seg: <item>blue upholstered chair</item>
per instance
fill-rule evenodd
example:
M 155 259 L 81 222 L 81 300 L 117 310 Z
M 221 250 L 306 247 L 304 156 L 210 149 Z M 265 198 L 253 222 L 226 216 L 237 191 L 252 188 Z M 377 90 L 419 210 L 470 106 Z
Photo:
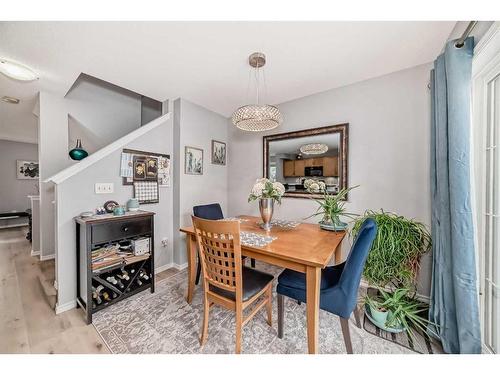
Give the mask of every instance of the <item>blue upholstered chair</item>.
M 200 218 L 210 220 L 219 220 L 224 218 L 224 216 L 220 204 L 216 203 L 212 203 L 214 204 L 201 205 L 193 207 L 193 215 Z M 201 264 L 198 260 L 196 279 L 196 286 L 199 282 L 201 273 Z M 251 266 L 255 269 L 255 261 L 253 258 L 251 261 Z
M 348 320 L 354 310 L 357 326 L 361 328 L 360 319 L 357 308 L 358 291 L 364 266 L 370 249 L 376 236 L 377 228 L 376 222 L 369 218 L 364 221 L 356 238 L 349 255 L 344 263 L 326 268 L 322 271 L 320 289 L 320 308 L 340 317 L 342 330 L 347 353 L 352 354 L 352 346 L 349 329 Z M 294 299 L 301 302 L 306 302 L 306 274 L 287 269 L 281 273 L 278 279 L 277 291 L 278 295 L 278 337 L 283 338 L 284 296 Z

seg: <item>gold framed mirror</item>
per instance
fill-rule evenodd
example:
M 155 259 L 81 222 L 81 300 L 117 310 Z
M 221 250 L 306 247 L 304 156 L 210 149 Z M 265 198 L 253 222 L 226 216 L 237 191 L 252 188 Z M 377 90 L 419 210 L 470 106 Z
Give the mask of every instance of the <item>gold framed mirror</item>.
M 322 194 L 309 193 L 304 186 L 304 180 L 311 179 L 324 182 L 329 193 L 335 194 L 340 190 L 347 187 L 348 179 L 348 123 L 271 135 L 263 137 L 263 174 L 265 178 L 283 183 L 285 187 L 285 197 L 296 198 L 323 198 Z

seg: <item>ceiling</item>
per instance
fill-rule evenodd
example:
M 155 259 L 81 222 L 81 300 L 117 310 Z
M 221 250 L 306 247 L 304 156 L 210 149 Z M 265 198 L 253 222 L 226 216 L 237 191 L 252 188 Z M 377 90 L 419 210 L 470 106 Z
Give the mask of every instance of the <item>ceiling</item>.
M 254 51 L 263 51 L 267 56 L 265 74 L 267 86 L 266 102 L 276 104 L 432 61 L 439 53 L 456 22 L 427 22 L 0 22 L 0 56 L 18 61 L 31 67 L 39 73 L 41 79 L 30 83 L 13 81 L 0 74 L 0 96 L 6 95 L 20 98 L 22 102 L 16 106 L 0 102 L 0 131 L 33 125 L 32 110 L 37 92 L 43 90 L 64 95 L 82 72 L 161 101 L 171 98 L 182 97 L 228 117 L 235 108 L 253 101 L 248 95 L 249 68 L 247 64 L 247 56 Z

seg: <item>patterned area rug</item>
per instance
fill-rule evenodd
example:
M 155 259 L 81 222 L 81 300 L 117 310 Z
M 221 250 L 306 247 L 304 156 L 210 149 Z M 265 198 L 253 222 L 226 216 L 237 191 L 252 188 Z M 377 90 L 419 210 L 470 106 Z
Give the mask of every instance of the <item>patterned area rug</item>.
M 157 283 L 155 294 L 145 291 L 94 314 L 93 323 L 112 353 L 213 353 L 234 353 L 235 341 L 235 320 L 234 313 L 218 306 L 212 308 L 210 314 L 208 337 L 206 344 L 201 348 L 198 340 L 203 310 L 201 286 L 197 286 L 192 304 L 188 304 L 185 299 L 187 284 L 187 273 L 185 270 Z M 286 298 L 284 334 L 283 340 L 277 337 L 277 310 L 276 295 L 273 296 L 273 327 L 268 326 L 265 319 L 265 309 L 261 311 L 244 327 L 242 336 L 242 352 L 248 354 L 254 353 L 287 354 L 307 354 L 306 304 L 297 305 L 296 301 Z M 354 353 L 416 353 L 404 347 L 376 336 L 356 327 L 352 317 L 350 327 Z M 319 349 L 320 353 L 345 354 L 345 348 L 338 317 L 320 310 L 320 320 Z M 257 268 L 277 276 L 281 272 L 280 268 L 257 262 Z

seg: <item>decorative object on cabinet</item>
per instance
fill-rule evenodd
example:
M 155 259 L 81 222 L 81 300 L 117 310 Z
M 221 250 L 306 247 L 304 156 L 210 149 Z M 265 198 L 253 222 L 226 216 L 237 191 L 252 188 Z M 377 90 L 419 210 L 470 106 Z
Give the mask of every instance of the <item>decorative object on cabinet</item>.
M 146 181 L 158 181 L 161 186 L 170 186 L 170 155 L 129 149 L 123 149 L 121 157 L 120 174 L 123 179 L 122 185 L 133 185 L 135 180 Z M 140 170 L 137 178 L 135 178 L 135 167 L 134 160 L 139 160 L 141 164 L 139 168 Z M 141 170 L 144 170 L 144 174 L 142 174 Z
M 25 179 L 30 180 L 39 178 L 39 163 L 36 161 L 17 160 L 16 163 L 16 175 L 17 179 Z
M 136 198 L 132 198 L 127 201 L 127 210 L 132 212 L 140 210 L 139 209 L 139 200 Z
M 106 201 L 103 206 L 107 213 L 112 213 L 114 212 L 114 208 L 119 205 L 116 201 L 110 200 L 108 201 Z
M 257 179 L 248 198 L 248 202 L 250 202 L 259 199 L 259 208 L 262 220 L 263 220 L 262 228 L 267 231 L 271 229 L 271 222 L 274 211 L 274 200 L 281 204 L 281 198 L 285 191 L 285 187 L 279 182 L 272 182 L 265 178 L 261 179 Z
M 128 212 L 121 216 L 114 216 L 82 218 L 76 217 L 77 279 L 77 302 L 86 313 L 86 320 L 89 325 L 92 321 L 92 314 L 96 312 L 143 290 L 149 289 L 154 293 L 154 213 L 145 211 Z M 120 244 L 137 238 L 148 239 L 149 251 L 137 256 L 133 252 L 131 248 L 125 251 Z M 136 283 L 139 277 L 142 283 Z M 139 270 L 143 270 L 141 278 Z M 144 278 L 144 273 L 148 278 Z
M 69 151 L 69 155 L 72 160 L 80 161 L 88 156 L 88 152 L 84 149 L 83 148 L 81 141 L 81 139 L 77 139 L 77 142 L 75 148 L 74 148 Z
M 322 215 L 322 218 L 319 224 L 322 229 L 333 231 L 342 231 L 346 230 L 348 224 L 340 220 L 341 217 L 354 218 L 359 216 L 355 214 L 346 212 L 345 205 L 346 201 L 344 199 L 350 190 L 358 187 L 359 185 L 341 190 L 336 194 L 330 194 L 328 191 L 324 182 L 309 179 L 304 182 L 304 185 L 308 192 L 316 194 L 321 192 L 322 196 L 322 199 L 312 198 L 317 202 L 319 206 L 316 212 L 305 219 L 307 219 L 315 216 Z
M 226 143 L 214 140 L 211 141 L 212 147 L 212 164 L 219 165 L 226 165 L 226 149 L 227 151 Z
M 113 209 L 113 215 L 116 216 L 120 216 L 125 215 L 126 211 L 124 207 L 119 205 L 115 205 Z
M 301 183 L 290 182 L 290 178 L 302 178 L 311 177 L 324 178 L 333 177 L 338 180 L 335 187 L 330 187 L 329 191 L 333 193 L 348 186 L 348 123 L 271 135 L 263 136 L 263 177 L 268 178 L 272 175 L 272 169 L 277 166 L 280 173 L 276 174 L 275 179 L 285 185 L 286 189 L 284 196 L 296 198 L 311 198 L 311 193 L 307 192 Z M 307 144 L 325 144 L 328 148 L 327 152 L 319 156 L 302 154 L 300 148 Z M 323 194 L 313 193 L 314 198 L 321 199 Z
M 138 200 L 140 204 L 145 204 L 158 203 L 159 201 L 158 181 L 134 181 L 134 197 Z
M 203 175 L 203 150 L 201 149 L 189 146 L 185 146 L 185 174 L 199 175 Z
M 264 104 L 260 104 L 259 88 L 259 84 L 261 69 L 266 63 L 266 56 L 260 52 L 254 52 L 249 57 L 248 61 L 250 66 L 255 69 L 256 91 L 256 99 L 255 104 L 246 105 L 239 108 L 232 114 L 232 121 L 235 126 L 241 130 L 254 132 L 271 130 L 279 126 L 283 121 L 283 117 L 279 109 L 275 106 Z

